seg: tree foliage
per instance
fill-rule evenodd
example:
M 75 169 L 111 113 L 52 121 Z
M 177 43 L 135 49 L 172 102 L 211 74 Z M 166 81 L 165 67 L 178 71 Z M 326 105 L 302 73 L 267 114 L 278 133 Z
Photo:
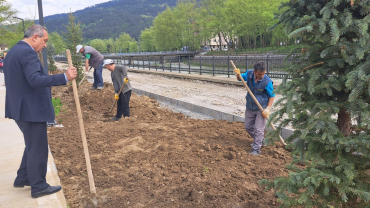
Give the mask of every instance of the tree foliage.
M 250 0 L 200 0 L 199 2 L 190 0 L 182 0 L 177 3 L 176 7 L 172 8 L 168 7 L 155 18 L 153 22 L 153 26 L 148 29 L 142 31 L 141 40 L 146 48 L 154 48 L 157 50 L 172 50 L 181 48 L 187 46 L 191 49 L 195 50 L 215 37 L 221 49 L 222 37 L 232 48 L 237 44 L 239 48 L 249 48 L 265 46 L 277 45 L 281 42 L 287 42 L 288 38 L 286 34 L 282 32 L 281 27 L 277 27 L 274 31 L 269 30 L 277 21 L 273 14 L 278 12 L 279 6 L 281 2 L 285 2 L 288 0 L 262 0 L 258 1 Z
M 55 54 L 64 54 L 66 47 L 64 39 L 56 32 L 53 32 L 49 34 L 49 42 L 51 42 L 54 48 L 55 52 Z
M 293 162 L 288 166 L 290 173 L 288 177 L 277 178 L 273 181 L 263 180 L 262 184 L 275 190 L 284 207 L 300 206 L 313 207 L 370 207 L 370 116 L 370 52 L 370 36 L 368 28 L 370 23 L 370 4 L 369 0 L 354 1 L 354 6 L 350 5 L 350 0 L 313 0 L 301 1 L 292 0 L 282 5 L 286 10 L 280 15 L 278 24 L 292 37 L 304 34 L 305 38 L 304 43 L 308 48 L 292 50 L 299 55 L 287 57 L 293 60 L 289 66 L 288 70 L 292 80 L 285 79 L 277 91 L 284 96 L 276 104 L 283 104 L 281 109 L 274 113 L 268 122 L 280 121 L 280 128 L 291 124 L 295 130 L 293 135 L 288 138 L 288 142 L 293 142 L 287 147 L 292 148 Z M 269 133 L 268 137 L 277 137 L 276 133 Z
M 84 75 L 82 72 L 82 66 L 81 68 L 82 63 L 81 59 L 81 55 L 80 53 L 76 54 L 76 46 L 82 43 L 82 27 L 80 22 L 76 23 L 74 17 L 72 13 L 70 13 L 69 18 L 69 25 L 65 25 L 66 29 L 67 27 L 67 32 L 63 33 L 62 35 L 64 38 L 66 47 L 70 50 L 72 59 L 73 65 L 77 70 L 78 74 L 76 80 L 76 82 L 78 82 L 82 79 Z

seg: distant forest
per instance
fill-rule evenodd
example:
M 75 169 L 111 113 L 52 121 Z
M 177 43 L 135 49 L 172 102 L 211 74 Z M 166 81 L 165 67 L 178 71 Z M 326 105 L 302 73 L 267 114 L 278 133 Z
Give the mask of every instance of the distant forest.
M 139 37 L 142 30 L 151 26 L 155 17 L 161 12 L 165 10 L 167 6 L 171 7 L 176 6 L 177 0 L 114 0 L 85 8 L 85 9 L 74 12 L 75 19 L 80 22 L 84 26 L 83 33 L 84 42 L 97 38 L 101 39 L 116 38 L 123 32 L 138 40 Z M 64 14 L 51 15 L 44 18 L 45 24 L 49 32 L 57 32 L 60 34 L 67 31 L 64 25 L 68 25 L 68 14 L 64 13 Z

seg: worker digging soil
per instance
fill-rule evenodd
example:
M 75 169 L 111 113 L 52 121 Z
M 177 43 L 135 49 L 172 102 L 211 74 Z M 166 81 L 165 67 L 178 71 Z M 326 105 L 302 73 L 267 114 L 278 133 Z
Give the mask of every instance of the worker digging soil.
M 273 85 L 272 80 L 265 74 L 266 70 L 263 62 L 260 62 L 254 65 L 254 70 L 249 70 L 245 73 L 241 74 L 239 69 L 235 69 L 234 71 L 237 75 L 237 79 L 241 82 L 241 78 L 248 82 L 247 84 L 251 91 L 255 96 L 257 100 L 261 105 L 263 109 L 262 113 L 255 102 L 252 98 L 251 92 L 246 95 L 246 106 L 244 127 L 249 134 L 254 140 L 252 144 L 252 149 L 251 154 L 257 156 L 261 154 L 261 149 L 264 138 L 264 134 L 268 116 L 275 97 Z
M 111 73 L 112 82 L 114 87 L 115 95 L 115 99 L 117 102 L 117 112 L 116 116 L 112 118 L 113 121 L 117 121 L 121 119 L 123 115 L 123 118 L 130 117 L 130 111 L 129 104 L 132 90 L 131 85 L 127 77 L 127 66 L 117 65 L 110 59 L 105 59 L 102 67 L 106 67 Z

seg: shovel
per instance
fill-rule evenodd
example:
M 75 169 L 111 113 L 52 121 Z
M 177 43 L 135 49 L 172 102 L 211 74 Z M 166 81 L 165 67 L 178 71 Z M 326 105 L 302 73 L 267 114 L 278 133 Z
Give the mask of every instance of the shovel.
M 261 112 L 263 112 L 263 108 L 262 107 L 258 101 L 255 97 L 251 90 L 249 88 L 245 81 L 241 76 L 239 73 L 237 76 L 243 83 L 243 84 L 255 102 L 259 108 Z M 280 134 L 279 135 L 280 140 L 285 146 L 286 144 Z M 230 60 L 230 62 L 234 69 L 237 69 L 232 60 Z M 276 131 L 276 129 L 272 122 L 270 124 L 274 131 Z
M 90 70 L 89 68 L 88 73 L 86 73 L 86 74 L 77 86 L 77 87 L 80 86 L 80 85 L 82 82 L 86 77 L 92 68 L 92 66 L 90 66 Z

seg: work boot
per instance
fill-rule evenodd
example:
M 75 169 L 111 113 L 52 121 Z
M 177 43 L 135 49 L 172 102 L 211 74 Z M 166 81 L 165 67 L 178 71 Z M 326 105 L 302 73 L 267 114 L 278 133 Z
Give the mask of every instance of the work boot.
M 104 87 L 102 86 L 98 86 L 97 89 L 100 90 L 104 89 Z
M 259 153 L 255 150 L 251 151 L 250 154 L 252 154 L 254 156 L 259 156 L 261 154 Z
M 113 116 L 112 121 L 117 121 L 121 119 L 121 118 L 114 117 Z

